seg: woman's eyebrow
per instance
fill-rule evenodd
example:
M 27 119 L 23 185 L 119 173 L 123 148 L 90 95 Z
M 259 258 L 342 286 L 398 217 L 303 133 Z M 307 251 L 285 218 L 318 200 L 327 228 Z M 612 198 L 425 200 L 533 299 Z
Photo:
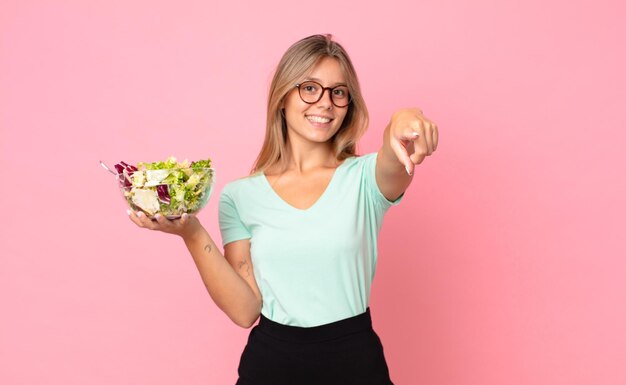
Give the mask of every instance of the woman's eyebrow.
M 322 80 L 318 78 L 310 77 L 308 77 L 304 80 L 307 81 L 315 81 L 321 84 L 323 84 Z M 344 82 L 337 82 L 333 84 L 333 86 L 337 86 L 342 85 L 342 86 L 346 86 L 348 85 Z

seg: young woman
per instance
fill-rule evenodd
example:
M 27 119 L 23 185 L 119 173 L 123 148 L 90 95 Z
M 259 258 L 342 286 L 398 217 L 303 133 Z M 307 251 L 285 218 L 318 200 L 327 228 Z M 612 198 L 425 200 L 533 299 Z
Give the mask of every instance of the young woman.
M 224 187 L 219 201 L 220 224 L 224 247 L 223 255 L 195 216 L 185 215 L 179 220 L 170 221 L 161 216 L 152 221 L 140 212 L 130 212 L 130 219 L 140 227 L 176 234 L 183 238 L 213 300 L 237 325 L 249 328 L 260 318 L 258 325 L 253 328 L 239 364 L 239 385 L 284 384 L 391 384 L 382 346 L 372 327 L 369 309 L 370 289 L 377 262 L 377 238 L 386 209 L 398 202 L 411 182 L 413 169 L 437 148 L 438 128 L 417 109 L 402 109 L 394 114 L 384 132 L 382 145 L 378 153 L 356 156 L 356 143 L 367 127 L 368 115 L 354 68 L 345 50 L 328 35 L 314 35 L 298 41 L 287 50 L 277 68 L 270 88 L 265 141 L 250 176 L 232 182 Z

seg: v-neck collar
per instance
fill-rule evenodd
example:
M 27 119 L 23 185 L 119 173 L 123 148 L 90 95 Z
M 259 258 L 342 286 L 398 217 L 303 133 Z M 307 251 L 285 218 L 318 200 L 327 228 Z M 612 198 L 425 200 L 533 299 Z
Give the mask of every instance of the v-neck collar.
M 335 169 L 331 178 L 328 184 L 325 189 L 313 204 L 307 208 L 303 209 L 298 208 L 289 203 L 282 198 L 274 189 L 263 171 L 260 174 L 261 179 L 262 177 L 263 182 L 270 191 L 273 196 L 280 202 L 282 206 L 286 206 L 291 210 L 302 213 L 307 213 L 313 211 L 317 207 L 321 205 L 326 198 L 326 196 L 330 194 L 333 187 L 338 174 L 346 163 L 351 161 L 355 157 L 351 157 L 346 159 Z

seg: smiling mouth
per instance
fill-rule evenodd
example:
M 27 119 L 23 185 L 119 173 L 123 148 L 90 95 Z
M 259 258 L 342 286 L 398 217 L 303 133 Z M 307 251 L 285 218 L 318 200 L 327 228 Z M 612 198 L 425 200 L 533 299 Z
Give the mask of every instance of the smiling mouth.
M 328 123 L 333 119 L 326 117 L 310 115 L 307 115 L 306 118 L 308 120 L 311 122 L 316 123 L 321 123 L 323 124 Z

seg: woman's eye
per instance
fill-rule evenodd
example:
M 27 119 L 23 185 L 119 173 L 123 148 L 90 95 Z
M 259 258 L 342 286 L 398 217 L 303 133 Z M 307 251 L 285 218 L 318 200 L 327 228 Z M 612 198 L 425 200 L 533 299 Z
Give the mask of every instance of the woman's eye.
M 304 86 L 304 90 L 307 92 L 311 92 L 311 93 L 316 91 L 316 87 L 312 85 L 306 85 L 308 86 Z
M 348 92 L 347 89 L 343 88 L 335 89 L 333 91 L 333 95 L 340 98 L 344 98 L 347 97 Z

